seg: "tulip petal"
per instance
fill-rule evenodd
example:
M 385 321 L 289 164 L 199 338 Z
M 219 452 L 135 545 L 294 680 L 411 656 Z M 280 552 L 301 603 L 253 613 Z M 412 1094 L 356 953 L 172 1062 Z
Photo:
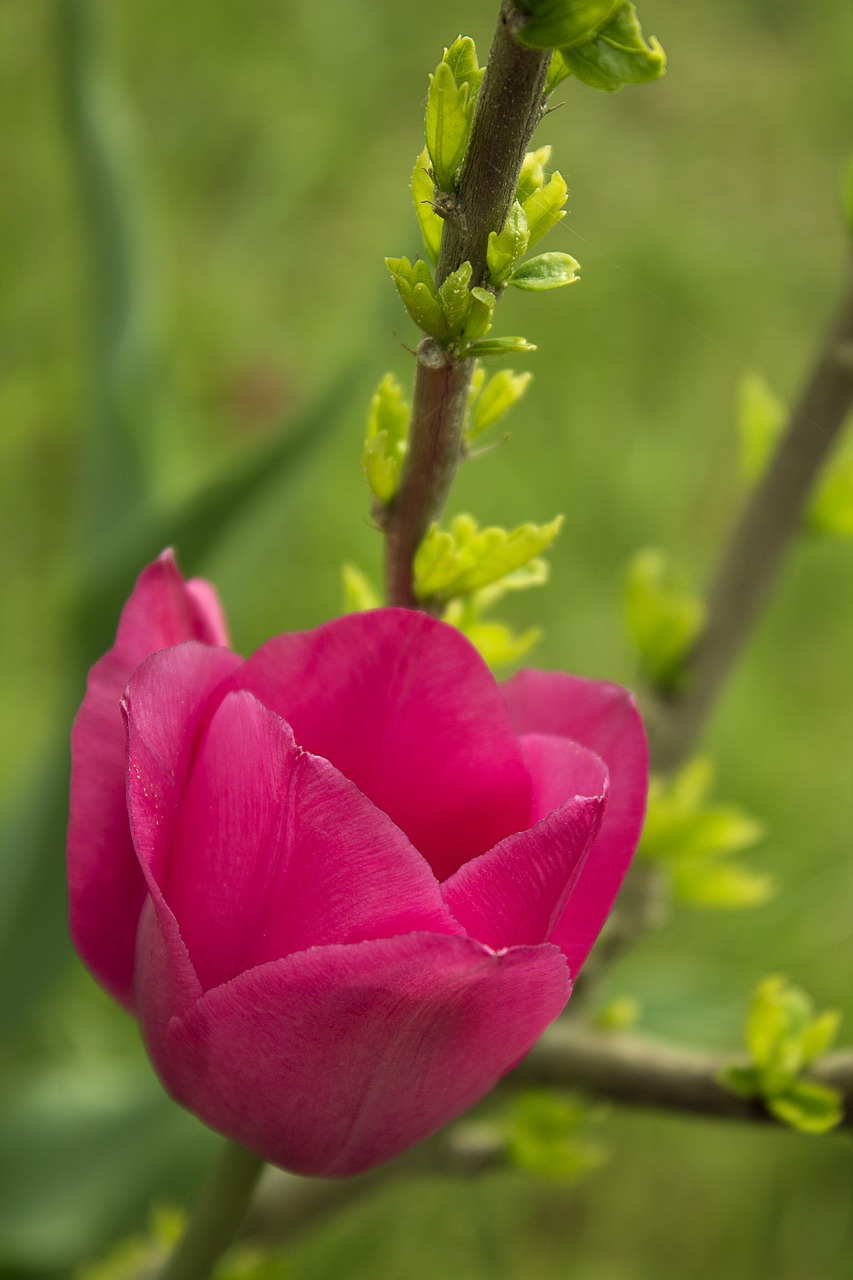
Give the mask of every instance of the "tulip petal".
M 564 909 L 600 827 L 607 791 L 607 770 L 597 756 L 569 740 L 543 735 L 528 735 L 520 739 L 534 784 L 534 815 L 540 819 L 531 829 L 508 837 L 486 853 L 463 865 L 442 887 L 446 903 L 470 936 L 494 948 L 547 942 Z
M 71 936 L 80 955 L 103 986 L 127 1008 L 133 1005 L 133 957 L 138 919 L 145 897 L 145 885 L 133 850 L 126 805 L 126 738 L 119 702 L 133 670 L 151 653 L 193 639 L 209 645 L 225 644 L 224 622 L 213 589 L 201 580 L 185 583 L 169 550 L 142 572 L 122 612 L 114 647 L 90 670 L 87 691 L 72 732 L 71 810 L 68 835 L 68 868 Z
M 219 706 L 200 746 L 185 793 L 163 888 L 205 989 L 216 986 L 253 967 L 312 946 L 362 941 L 416 931 L 457 934 L 462 931 L 442 902 L 440 888 L 429 865 L 398 828 L 328 762 L 297 747 L 290 726 L 246 691 L 230 692 Z
M 551 940 L 563 949 L 573 975 L 578 973 L 610 910 L 639 839 L 644 818 L 648 780 L 648 751 L 644 729 L 634 699 L 627 690 L 612 684 L 559 673 L 524 670 L 502 685 L 502 691 L 512 723 L 518 734 L 551 734 L 570 738 L 595 752 L 608 766 L 610 789 L 602 827 Z
M 391 1158 L 443 1126 L 478 1100 L 530 1047 L 563 1007 L 571 990 L 564 958 L 556 947 L 517 948 L 497 955 L 466 939 L 414 934 L 351 945 L 315 948 L 247 972 L 202 996 L 185 1014 L 172 1018 L 165 1036 L 145 1020 L 143 1032 L 166 1089 L 206 1123 L 274 1163 L 307 1175 L 346 1176 Z M 165 1057 L 156 1049 L 167 1043 Z
M 329 760 L 404 831 L 442 879 L 504 837 L 530 825 L 530 783 L 497 686 L 478 653 L 457 630 L 415 610 L 383 609 L 339 618 L 312 632 L 283 635 L 268 642 L 248 660 L 235 679 L 233 686 L 248 689 L 292 726 L 299 745 Z

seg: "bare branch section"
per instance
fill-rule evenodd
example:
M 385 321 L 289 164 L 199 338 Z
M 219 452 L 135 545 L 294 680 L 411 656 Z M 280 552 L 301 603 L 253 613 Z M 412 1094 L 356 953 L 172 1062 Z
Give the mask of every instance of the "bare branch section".
M 853 283 L 823 345 L 791 417 L 790 424 L 768 468 L 751 495 L 721 559 L 708 596 L 708 623 L 688 659 L 684 693 L 671 699 L 657 698 L 650 719 L 654 767 L 666 773 L 679 767 L 692 754 L 720 692 L 770 594 L 786 554 L 799 529 L 813 485 L 834 444 L 853 405 Z
M 472 285 L 486 284 L 486 256 L 489 233 L 502 230 L 514 195 L 525 152 L 543 111 L 545 80 L 551 51 L 530 50 L 519 44 L 512 34 L 513 6 L 504 0 L 474 117 L 471 137 L 456 191 L 441 204 L 445 221 L 436 278 L 438 285 L 467 260 L 473 264 Z M 460 459 L 464 414 L 474 361 L 451 358 L 433 339 L 426 339 L 419 345 L 409 446 L 400 485 L 392 505 L 379 516 L 386 538 L 386 595 L 388 604 L 418 608 L 412 585 L 413 557 L 431 522 L 441 515 Z

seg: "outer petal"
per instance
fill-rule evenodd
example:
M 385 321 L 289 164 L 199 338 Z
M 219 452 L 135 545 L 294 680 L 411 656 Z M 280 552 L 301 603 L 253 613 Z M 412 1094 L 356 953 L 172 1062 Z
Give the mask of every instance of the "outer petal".
M 76 948 L 92 972 L 114 997 L 129 1007 L 132 1001 L 135 935 L 146 889 L 133 852 L 125 799 L 126 743 L 119 702 L 132 672 L 152 652 L 193 639 L 212 645 L 226 644 L 222 615 L 211 586 L 198 580 L 185 584 L 170 551 L 143 570 L 123 611 L 114 646 L 89 673 L 87 691 L 72 731 L 71 809 L 68 836 L 68 868 L 71 934 Z
M 301 747 L 329 760 L 400 827 L 431 864 L 439 880 L 510 833 L 529 826 L 530 783 L 497 686 L 479 655 L 458 631 L 420 612 L 385 608 L 340 618 L 314 631 L 276 637 L 261 648 L 242 668 L 233 684 L 249 690 L 290 724 Z
M 304 1174 L 334 1176 L 351 1175 L 396 1155 L 453 1119 L 476 1101 L 521 1057 L 564 1006 L 571 989 L 564 959 L 555 947 L 519 948 L 497 955 L 466 939 L 414 934 L 353 945 L 316 948 L 247 972 L 202 996 L 186 1013 L 171 1020 L 167 1033 L 143 1021 L 148 1046 L 168 1091 L 211 1126 L 277 1164 Z
M 574 742 L 550 736 L 530 735 L 521 739 L 534 781 L 534 814 L 542 819 L 532 829 L 510 836 L 483 855 L 463 865 L 442 887 L 446 903 L 469 935 L 494 948 L 545 942 L 551 937 L 600 828 L 607 792 L 607 771 L 600 759 Z
M 603 759 L 609 771 L 610 787 L 607 809 L 599 834 L 565 910 L 552 936 L 567 956 L 572 973 L 577 974 L 604 923 L 639 840 L 644 817 L 648 780 L 648 754 L 645 733 L 632 695 L 617 685 L 564 674 L 524 670 L 504 684 L 502 690 L 512 723 L 519 734 L 553 734 L 568 737 L 588 747 Z
M 297 747 L 290 727 L 247 691 L 230 692 L 219 707 L 199 747 L 185 794 L 163 884 L 164 894 L 176 918 L 204 988 L 214 987 L 253 967 L 312 946 L 354 942 L 416 931 L 459 935 L 462 930 L 443 904 L 440 888 L 427 862 L 396 826 L 328 762 Z M 144 771 L 131 784 L 144 790 L 151 784 Z

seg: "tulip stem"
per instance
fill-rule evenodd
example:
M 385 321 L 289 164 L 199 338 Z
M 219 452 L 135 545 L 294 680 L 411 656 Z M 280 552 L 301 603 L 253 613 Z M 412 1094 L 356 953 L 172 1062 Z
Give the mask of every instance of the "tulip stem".
M 509 212 L 527 147 L 545 108 L 544 88 L 551 51 L 526 48 L 512 34 L 518 15 L 512 0 L 503 0 L 483 83 L 478 98 L 469 144 L 453 198 L 453 211 L 444 224 L 435 283 L 440 284 L 466 261 L 472 264 L 471 285 L 487 285 L 486 251 L 490 232 L 501 232 Z M 411 608 L 420 607 L 413 588 L 413 559 L 430 523 L 440 516 L 462 455 L 462 427 L 474 360 L 449 356 L 433 339 L 426 338 L 419 347 L 407 455 L 398 491 L 391 505 L 375 513 L 386 536 L 386 603 Z
M 161 1280 L 207 1280 L 221 1256 L 232 1242 L 244 1218 L 265 1162 L 241 1146 L 229 1141 L 220 1152 L 193 1208 L 186 1229 L 161 1274 Z

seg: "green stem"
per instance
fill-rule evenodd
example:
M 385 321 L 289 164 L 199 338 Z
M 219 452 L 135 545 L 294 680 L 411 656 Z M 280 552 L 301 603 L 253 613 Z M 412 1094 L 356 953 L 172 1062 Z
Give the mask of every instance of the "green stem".
M 232 1242 L 243 1220 L 264 1165 L 261 1159 L 237 1144 L 227 1142 L 216 1161 L 193 1209 L 185 1232 L 161 1274 L 161 1280 L 207 1280 L 221 1256 Z
M 543 111 L 545 79 L 551 52 L 524 48 L 513 36 L 513 24 L 518 15 L 509 0 L 503 2 L 477 106 L 471 138 L 455 192 L 445 207 L 445 221 L 436 276 L 438 284 L 467 260 L 473 265 L 472 285 L 486 284 L 486 255 L 489 233 L 501 230 L 511 206 L 525 152 Z M 412 567 L 415 553 L 431 522 L 440 516 L 460 461 L 464 415 L 474 360 L 451 358 L 435 341 L 426 338 L 419 346 L 408 452 L 399 489 L 391 507 L 376 513 L 386 536 L 386 591 L 388 604 L 413 608 L 419 607 L 413 590 Z

